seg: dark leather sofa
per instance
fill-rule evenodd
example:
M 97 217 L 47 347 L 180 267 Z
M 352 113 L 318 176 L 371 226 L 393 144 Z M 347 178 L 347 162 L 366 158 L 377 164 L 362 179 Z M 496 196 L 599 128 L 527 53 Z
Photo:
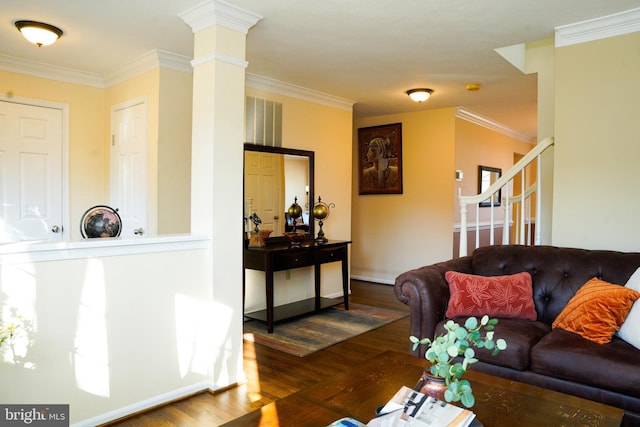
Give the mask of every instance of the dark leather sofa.
M 398 299 L 410 307 L 410 335 L 421 337 L 433 337 L 442 332 L 446 310 L 450 295 L 445 273 L 451 271 L 484 276 L 508 275 L 526 271 L 532 275 L 534 301 L 537 317 L 536 321 L 517 319 L 500 319 L 495 334 L 507 340 L 508 349 L 493 357 L 487 353 L 477 352 L 478 361 L 471 369 L 608 404 L 625 410 L 623 426 L 640 426 L 640 350 L 615 336 L 609 344 L 596 344 L 576 334 L 551 327 L 554 320 L 581 286 L 594 277 L 612 283 L 623 285 L 640 265 L 640 253 L 635 253 L 542 246 L 503 245 L 478 248 L 471 255 L 411 270 L 399 275 L 395 282 L 395 292 Z M 414 352 L 421 358 L 425 348 L 419 348 Z

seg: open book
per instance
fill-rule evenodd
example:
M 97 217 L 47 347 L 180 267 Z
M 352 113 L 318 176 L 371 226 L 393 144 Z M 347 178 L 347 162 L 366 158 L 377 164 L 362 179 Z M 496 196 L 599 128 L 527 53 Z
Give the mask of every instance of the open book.
M 403 386 L 382 409 L 379 416 L 371 420 L 366 426 L 371 427 L 468 427 L 475 418 L 475 414 L 469 410 L 434 399 L 405 386 Z

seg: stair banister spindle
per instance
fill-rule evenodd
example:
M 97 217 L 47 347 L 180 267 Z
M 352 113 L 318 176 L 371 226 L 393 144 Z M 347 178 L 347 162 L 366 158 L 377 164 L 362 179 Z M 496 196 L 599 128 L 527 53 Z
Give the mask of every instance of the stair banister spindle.
M 526 244 L 531 246 L 531 240 L 532 232 L 531 234 L 532 220 L 531 213 L 532 209 L 532 205 L 531 196 L 527 198 L 527 212 L 528 224 L 527 235 L 526 240 L 527 240 Z
M 542 191 L 541 182 L 542 182 L 541 165 L 541 153 L 537 155 L 537 162 L 536 169 L 537 167 L 536 184 L 536 214 L 535 221 L 536 219 L 535 234 L 534 245 L 541 245 L 542 214 L 541 216 Z
M 467 255 L 467 202 L 462 199 L 461 194 L 461 188 L 458 189 L 459 194 L 460 206 L 460 227 L 459 250 L 459 256 L 462 257 Z
M 505 208 L 503 228 L 503 244 L 509 244 L 510 240 L 510 222 L 509 220 L 511 212 L 510 207 L 510 203 L 506 202 L 504 204 Z M 510 197 L 509 190 L 509 186 L 505 184 L 504 190 L 505 188 L 505 196 L 504 201 L 508 201 Z
M 521 197 L 520 216 L 521 214 L 520 223 L 520 243 L 525 245 L 525 177 L 526 179 L 525 171 L 524 167 L 521 172 L 521 187 L 520 191 L 521 193 Z
M 494 194 L 491 194 L 490 201 L 490 245 L 494 245 L 494 196 L 495 192 Z
M 480 243 L 479 237 L 480 235 L 480 216 L 479 203 L 476 203 L 476 214 L 475 235 L 475 248 L 478 248 Z

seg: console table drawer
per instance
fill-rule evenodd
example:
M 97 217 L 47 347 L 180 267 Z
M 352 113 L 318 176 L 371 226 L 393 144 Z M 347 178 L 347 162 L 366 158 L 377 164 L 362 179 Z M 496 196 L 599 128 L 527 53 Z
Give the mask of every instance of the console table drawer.
M 316 250 L 315 259 L 317 263 L 327 263 L 337 261 L 341 261 L 345 255 L 346 247 L 340 247 L 336 248 L 325 248 Z
M 313 251 L 301 251 L 299 252 L 283 253 L 275 255 L 272 260 L 272 267 L 274 271 L 281 270 L 292 269 L 302 267 L 310 266 L 314 264 Z

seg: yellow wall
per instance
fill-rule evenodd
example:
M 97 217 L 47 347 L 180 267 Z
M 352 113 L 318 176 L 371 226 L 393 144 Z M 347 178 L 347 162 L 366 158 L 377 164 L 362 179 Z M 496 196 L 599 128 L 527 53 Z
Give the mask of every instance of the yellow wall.
M 103 204 L 108 195 L 108 166 L 105 162 L 106 157 L 104 137 L 107 131 L 107 126 L 104 120 L 105 112 L 105 94 L 103 89 L 34 77 L 10 72 L 0 71 L 0 92 L 8 96 L 36 99 L 69 104 L 69 210 L 70 222 L 67 226 L 71 238 L 80 238 L 79 225 L 81 217 L 88 208 L 97 204 Z
M 351 259 L 352 275 L 359 278 L 392 283 L 397 275 L 409 269 L 451 258 L 453 221 L 455 153 L 455 108 L 444 109 L 375 117 L 355 120 L 353 130 L 352 234 L 354 242 Z M 366 127 L 402 122 L 403 194 L 385 195 L 358 195 L 358 177 L 357 128 Z
M 158 198 L 157 203 L 158 225 L 158 234 L 188 233 L 190 229 L 191 177 L 191 141 L 192 119 L 191 110 L 188 106 L 192 106 L 192 75 L 186 73 L 165 69 L 160 69 L 160 91 L 158 129 L 158 155 L 157 162 Z
M 331 240 L 351 240 L 351 150 L 352 112 L 260 90 L 248 87 L 245 95 L 270 100 L 283 104 L 283 147 L 315 151 L 315 199 L 320 195 L 325 203 L 336 203 L 323 227 L 326 237 Z M 276 272 L 274 278 L 276 285 L 275 301 L 276 305 L 294 301 L 313 296 L 313 268 L 304 268 L 285 272 Z M 264 273 L 248 270 L 247 277 L 246 311 L 264 308 Z M 342 296 L 340 263 L 322 265 L 322 288 L 321 292 L 323 296 Z M 355 245 L 351 245 L 350 252 L 354 250 Z
M 640 97 L 640 31 L 631 34 L 563 47 L 556 49 L 556 93 L 554 195 L 553 222 L 553 244 L 589 248 L 609 248 L 619 250 L 638 250 L 640 200 L 637 196 L 640 171 L 637 164 L 640 157 L 640 133 L 638 101 Z

